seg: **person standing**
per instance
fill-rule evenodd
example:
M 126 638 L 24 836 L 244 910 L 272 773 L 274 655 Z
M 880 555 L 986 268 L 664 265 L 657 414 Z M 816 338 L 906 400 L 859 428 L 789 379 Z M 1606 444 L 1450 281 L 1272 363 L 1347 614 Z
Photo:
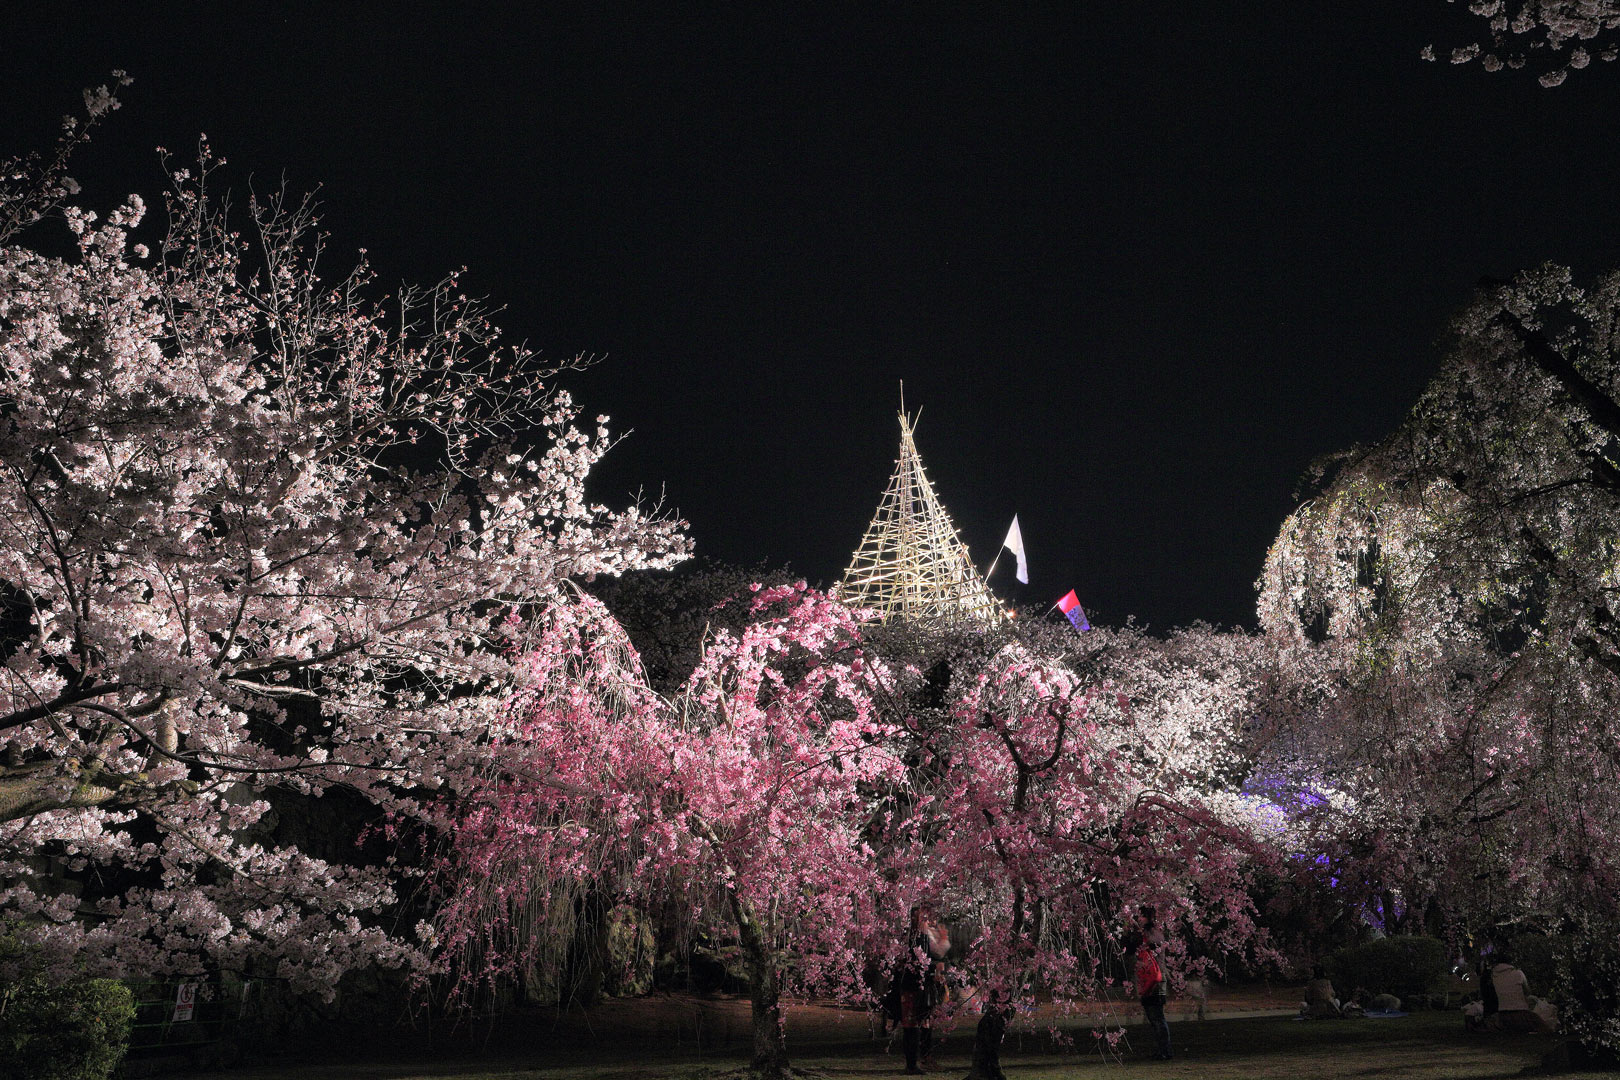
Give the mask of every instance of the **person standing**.
M 1499 1001 L 1492 976 L 1491 963 L 1487 960 L 1482 960 L 1479 967 L 1478 974 L 1481 986 L 1481 998 L 1482 1008 L 1479 1026 L 1483 1028 L 1495 1029 L 1499 1026 L 1496 1017 L 1499 1010 Z
M 1165 1013 L 1167 993 L 1163 972 L 1156 951 L 1163 943 L 1163 935 L 1156 923 L 1156 911 L 1151 905 L 1140 908 L 1135 961 L 1135 982 L 1137 994 L 1156 1044 L 1155 1058 L 1169 1061 L 1172 1057 L 1170 1033 Z
M 948 936 L 926 905 L 920 905 L 912 909 L 908 951 L 901 958 L 895 978 L 899 1000 L 899 1017 L 906 1061 L 905 1074 L 921 1074 L 923 1065 L 933 1066 L 931 1018 L 932 1011 L 944 998 L 944 982 L 941 964 L 948 950 Z

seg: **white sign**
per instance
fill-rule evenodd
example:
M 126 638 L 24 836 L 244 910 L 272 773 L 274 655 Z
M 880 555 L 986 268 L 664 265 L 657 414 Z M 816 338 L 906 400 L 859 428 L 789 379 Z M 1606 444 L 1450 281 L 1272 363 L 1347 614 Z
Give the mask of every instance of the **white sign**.
M 193 1019 L 197 988 L 197 984 L 191 983 L 181 983 L 178 987 L 176 1000 L 171 1021 L 173 1023 L 187 1022 Z

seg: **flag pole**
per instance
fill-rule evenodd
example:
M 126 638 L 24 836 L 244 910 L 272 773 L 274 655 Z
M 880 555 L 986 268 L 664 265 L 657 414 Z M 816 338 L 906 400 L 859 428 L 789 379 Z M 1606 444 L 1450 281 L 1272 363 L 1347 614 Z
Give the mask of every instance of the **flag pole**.
M 999 555 L 1001 550 L 1005 550 L 1004 546 L 998 549 L 997 553 L 985 574 L 985 577 L 987 581 L 993 573 L 993 571 L 999 560 Z

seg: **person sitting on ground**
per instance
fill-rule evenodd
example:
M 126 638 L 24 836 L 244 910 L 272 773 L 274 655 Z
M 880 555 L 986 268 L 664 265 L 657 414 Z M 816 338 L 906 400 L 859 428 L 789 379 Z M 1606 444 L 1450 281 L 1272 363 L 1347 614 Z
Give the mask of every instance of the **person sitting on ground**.
M 1302 1005 L 1301 1015 L 1307 1019 L 1338 1018 L 1342 1015 L 1339 999 L 1322 965 L 1315 965 L 1312 970 L 1312 977 L 1305 987 L 1305 999 Z
M 1497 1000 L 1496 1025 L 1500 1030 L 1516 1032 L 1533 1032 L 1540 1029 L 1542 1023 L 1531 1010 L 1527 977 L 1512 962 L 1511 956 L 1500 951 L 1492 968 L 1490 981 Z

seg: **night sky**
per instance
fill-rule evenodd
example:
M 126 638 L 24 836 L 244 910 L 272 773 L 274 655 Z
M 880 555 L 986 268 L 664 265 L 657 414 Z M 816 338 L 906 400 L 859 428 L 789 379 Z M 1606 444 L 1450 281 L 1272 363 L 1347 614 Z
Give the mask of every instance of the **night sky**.
M 584 408 L 634 432 L 599 468 L 594 494 L 619 504 L 638 486 L 678 507 L 703 554 L 738 562 L 786 563 L 815 582 L 837 579 L 892 470 L 901 379 L 925 463 L 982 570 L 1016 511 L 1026 540 L 1033 581 L 1021 590 L 1004 561 L 993 582 L 1003 597 L 1034 606 L 1075 588 L 1097 622 L 1253 624 L 1254 578 L 1312 458 L 1387 434 L 1434 370 L 1437 341 L 1478 280 L 1554 259 L 1588 276 L 1620 265 L 1620 65 L 1597 64 L 1550 91 L 1526 76 L 1419 61 L 1424 44 L 1454 44 L 1473 24 L 1444 0 L 1373 3 L 1124 3 L 1018 4 L 1016 16 L 931 6 L 736 5 L 725 19 L 614 9 L 447 4 L 12 4 L 0 33 L 0 156 L 48 145 L 56 120 L 113 67 L 134 75 L 122 108 L 74 168 L 91 206 L 106 211 L 131 190 L 155 200 L 162 187 L 154 146 L 186 152 L 205 131 L 235 184 L 320 186 L 335 251 L 367 247 L 385 282 L 429 279 L 466 264 L 468 288 L 507 305 L 504 327 L 558 359 L 586 352 L 606 359 L 564 380 Z

